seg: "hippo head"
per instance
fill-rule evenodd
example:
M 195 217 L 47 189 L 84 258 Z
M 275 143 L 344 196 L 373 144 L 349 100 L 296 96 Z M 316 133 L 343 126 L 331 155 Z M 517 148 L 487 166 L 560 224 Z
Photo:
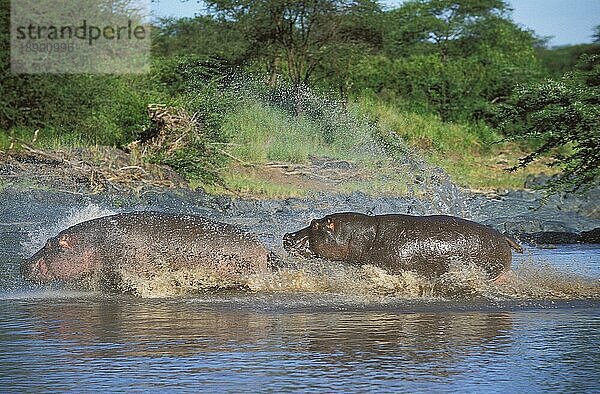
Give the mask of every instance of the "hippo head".
M 312 220 L 310 226 L 294 233 L 285 234 L 283 240 L 284 249 L 290 254 L 306 257 L 318 257 L 332 260 L 343 261 L 351 260 L 361 253 L 366 241 L 372 240 L 375 234 L 374 227 L 368 222 L 369 216 L 357 214 L 341 213 L 327 216 L 321 219 Z
M 84 242 L 81 235 L 76 233 L 67 233 L 63 232 L 47 241 L 44 247 L 32 256 L 21 264 L 21 272 L 24 278 L 33 282 L 44 283 L 59 280 L 68 280 L 77 279 L 92 271 L 96 267 L 95 258 L 95 254 L 88 242 Z

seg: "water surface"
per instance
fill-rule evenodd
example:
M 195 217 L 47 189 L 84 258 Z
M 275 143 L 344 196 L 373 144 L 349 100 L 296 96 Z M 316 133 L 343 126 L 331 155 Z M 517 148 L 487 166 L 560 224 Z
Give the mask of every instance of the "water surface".
M 598 292 L 600 249 L 581 245 L 544 249 L 528 248 L 527 253 L 515 259 L 515 270 L 523 283 L 504 289 L 477 288 L 455 294 L 428 294 L 401 289 L 402 281 L 389 285 L 390 278 L 380 273 L 367 279 L 353 271 L 302 268 L 302 275 L 281 275 L 270 280 L 292 281 L 276 292 L 273 283 L 255 282 L 262 290 L 219 293 L 201 292 L 165 297 L 159 294 L 149 297 L 62 289 L 55 286 L 38 288 L 27 286 L 18 278 L 14 263 L 7 264 L 0 299 L 0 382 L 3 392 L 86 391 L 175 391 L 326 391 L 362 392 L 366 391 L 437 392 L 475 391 L 480 392 L 598 392 L 600 377 L 600 305 Z M 328 274 L 326 287 L 314 287 L 317 276 Z M 377 281 L 382 281 L 367 291 L 357 288 Z M 577 290 L 583 282 L 587 288 Z
M 367 303 L 354 303 L 335 296 L 244 295 L 236 294 L 179 299 L 142 299 L 116 295 L 82 294 L 39 294 L 41 298 L 7 299 L 0 301 L 0 384 L 11 391 L 113 391 L 183 389 L 190 391 L 225 389 L 230 391 L 247 390 L 274 391 L 334 390 L 355 391 L 379 390 L 455 392 L 459 390 L 505 392 L 512 391 L 597 391 L 600 374 L 600 307 L 595 301 L 464 303 L 447 301 Z

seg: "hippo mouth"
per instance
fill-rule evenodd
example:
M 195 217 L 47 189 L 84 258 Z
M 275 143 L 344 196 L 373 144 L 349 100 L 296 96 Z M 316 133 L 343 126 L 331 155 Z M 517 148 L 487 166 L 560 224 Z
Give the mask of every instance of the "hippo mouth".
M 308 235 L 305 235 L 300 232 L 298 233 L 288 233 L 284 235 L 283 240 L 283 246 L 285 251 L 291 256 L 298 256 L 307 258 L 314 257 L 314 253 L 310 249 L 310 243 Z

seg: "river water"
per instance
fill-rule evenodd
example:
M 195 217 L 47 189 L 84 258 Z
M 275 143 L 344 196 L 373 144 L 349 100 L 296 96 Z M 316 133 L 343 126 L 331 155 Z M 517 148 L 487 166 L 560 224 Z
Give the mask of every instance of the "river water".
M 489 289 L 451 294 L 440 294 L 409 291 L 384 283 L 373 287 L 373 277 L 349 283 L 356 273 L 345 272 L 346 278 L 330 280 L 328 288 L 315 287 L 311 274 L 291 276 L 289 271 L 269 280 L 296 282 L 282 287 L 254 281 L 254 290 L 222 293 L 205 292 L 172 296 L 153 295 L 145 297 L 56 288 L 32 288 L 13 275 L 4 277 L 0 300 L 0 386 L 2 392 L 87 391 L 243 391 L 345 391 L 455 392 L 460 391 L 495 392 L 598 392 L 600 379 L 600 295 L 598 291 L 600 251 L 597 246 L 579 246 L 544 249 L 531 248 L 513 264 L 522 284 L 492 293 Z M 5 272 L 14 272 L 15 263 L 5 263 Z M 370 285 L 369 292 L 356 289 Z M 326 275 L 340 276 L 339 270 Z

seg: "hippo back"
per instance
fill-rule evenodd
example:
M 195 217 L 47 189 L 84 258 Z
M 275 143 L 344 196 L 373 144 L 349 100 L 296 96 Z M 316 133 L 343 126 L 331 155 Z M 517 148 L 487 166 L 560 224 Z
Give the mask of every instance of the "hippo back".
M 405 215 L 381 215 L 375 217 L 377 221 L 377 232 L 376 239 L 367 257 L 375 261 L 380 261 L 382 265 L 395 269 L 411 269 L 429 276 L 439 275 L 448 271 L 449 265 L 453 262 L 471 262 L 483 268 L 492 277 L 496 277 L 509 268 L 512 258 L 510 247 L 506 240 L 505 236 L 492 229 L 477 223 L 460 218 L 442 215 L 420 217 Z
M 124 269 L 145 276 L 149 276 L 158 269 L 169 270 L 178 270 L 199 267 L 203 267 L 229 274 L 244 274 L 260 272 L 268 269 L 268 252 L 258 240 L 236 227 L 198 216 L 151 212 L 134 212 L 114 215 L 87 221 L 68 228 L 49 240 L 46 246 L 21 265 L 24 277 L 35 281 L 66 280 L 77 279 L 81 276 L 96 273 L 106 276 L 116 275 Z

